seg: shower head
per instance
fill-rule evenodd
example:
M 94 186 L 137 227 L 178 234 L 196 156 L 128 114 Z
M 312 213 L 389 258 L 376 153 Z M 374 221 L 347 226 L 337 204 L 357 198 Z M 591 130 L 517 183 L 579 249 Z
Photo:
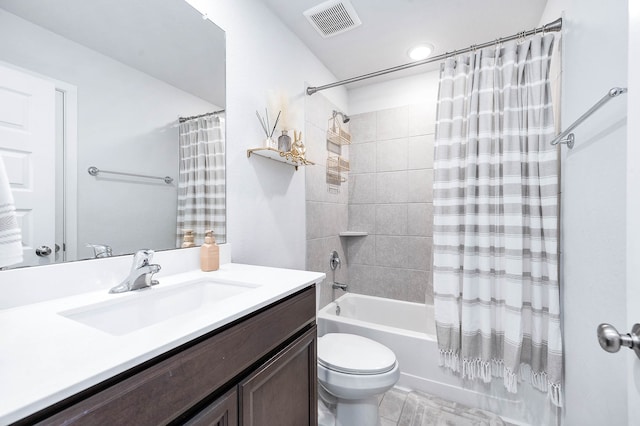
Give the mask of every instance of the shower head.
M 350 117 L 347 115 L 339 111 L 335 110 L 333 110 L 333 118 L 335 119 L 337 115 L 340 115 L 342 118 L 342 122 L 346 124 L 347 123 L 350 121 Z

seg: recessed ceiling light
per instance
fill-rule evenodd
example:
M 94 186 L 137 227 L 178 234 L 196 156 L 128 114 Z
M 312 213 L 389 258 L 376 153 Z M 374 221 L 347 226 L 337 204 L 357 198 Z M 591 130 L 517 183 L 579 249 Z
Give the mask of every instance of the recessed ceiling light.
M 422 43 L 411 48 L 408 52 L 409 57 L 413 60 L 416 61 L 425 59 L 430 56 L 434 49 L 433 45 L 426 43 Z

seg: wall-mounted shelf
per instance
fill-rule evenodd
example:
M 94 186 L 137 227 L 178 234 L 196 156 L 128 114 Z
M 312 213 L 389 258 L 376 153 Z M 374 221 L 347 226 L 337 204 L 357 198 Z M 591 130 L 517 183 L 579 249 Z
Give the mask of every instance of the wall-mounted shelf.
M 247 157 L 250 158 L 251 154 L 254 154 L 280 162 L 288 164 L 295 167 L 297 171 L 299 166 L 314 165 L 316 164 L 306 159 L 300 159 L 292 158 L 290 154 L 283 152 L 273 148 L 254 148 L 247 150 Z
M 340 232 L 339 235 L 341 237 L 361 237 L 368 236 L 368 232 L 364 231 L 342 231 L 344 232 Z

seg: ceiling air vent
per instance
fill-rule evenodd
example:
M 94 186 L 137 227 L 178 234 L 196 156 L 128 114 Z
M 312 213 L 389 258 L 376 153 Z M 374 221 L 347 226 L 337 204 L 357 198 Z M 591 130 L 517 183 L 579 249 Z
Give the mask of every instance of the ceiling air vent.
M 322 37 L 326 38 L 340 34 L 361 25 L 361 22 L 352 5 L 348 0 L 329 0 L 305 11 L 303 13 L 315 29 L 320 33 Z

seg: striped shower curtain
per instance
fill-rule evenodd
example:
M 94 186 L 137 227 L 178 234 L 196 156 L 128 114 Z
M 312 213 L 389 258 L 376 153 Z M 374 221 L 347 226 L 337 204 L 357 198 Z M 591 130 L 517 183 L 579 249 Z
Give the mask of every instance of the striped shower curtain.
M 194 230 L 196 246 L 203 243 L 205 230 L 212 229 L 217 242 L 226 242 L 225 185 L 225 136 L 224 118 L 217 115 L 209 115 L 202 117 L 194 118 L 181 123 L 179 129 L 180 163 L 178 194 L 177 228 L 176 243 L 177 247 L 181 246 L 185 229 Z
M 555 405 L 561 406 L 562 348 L 560 322 L 558 274 L 558 166 L 556 149 L 549 144 L 554 134 L 553 114 L 550 93 L 549 70 L 554 34 L 549 34 L 474 52 L 446 61 L 442 68 L 439 91 L 434 168 L 434 305 L 441 364 L 469 379 L 480 379 L 487 383 L 494 377 L 502 377 L 508 391 L 517 392 L 518 383 L 524 381 L 545 392 Z

